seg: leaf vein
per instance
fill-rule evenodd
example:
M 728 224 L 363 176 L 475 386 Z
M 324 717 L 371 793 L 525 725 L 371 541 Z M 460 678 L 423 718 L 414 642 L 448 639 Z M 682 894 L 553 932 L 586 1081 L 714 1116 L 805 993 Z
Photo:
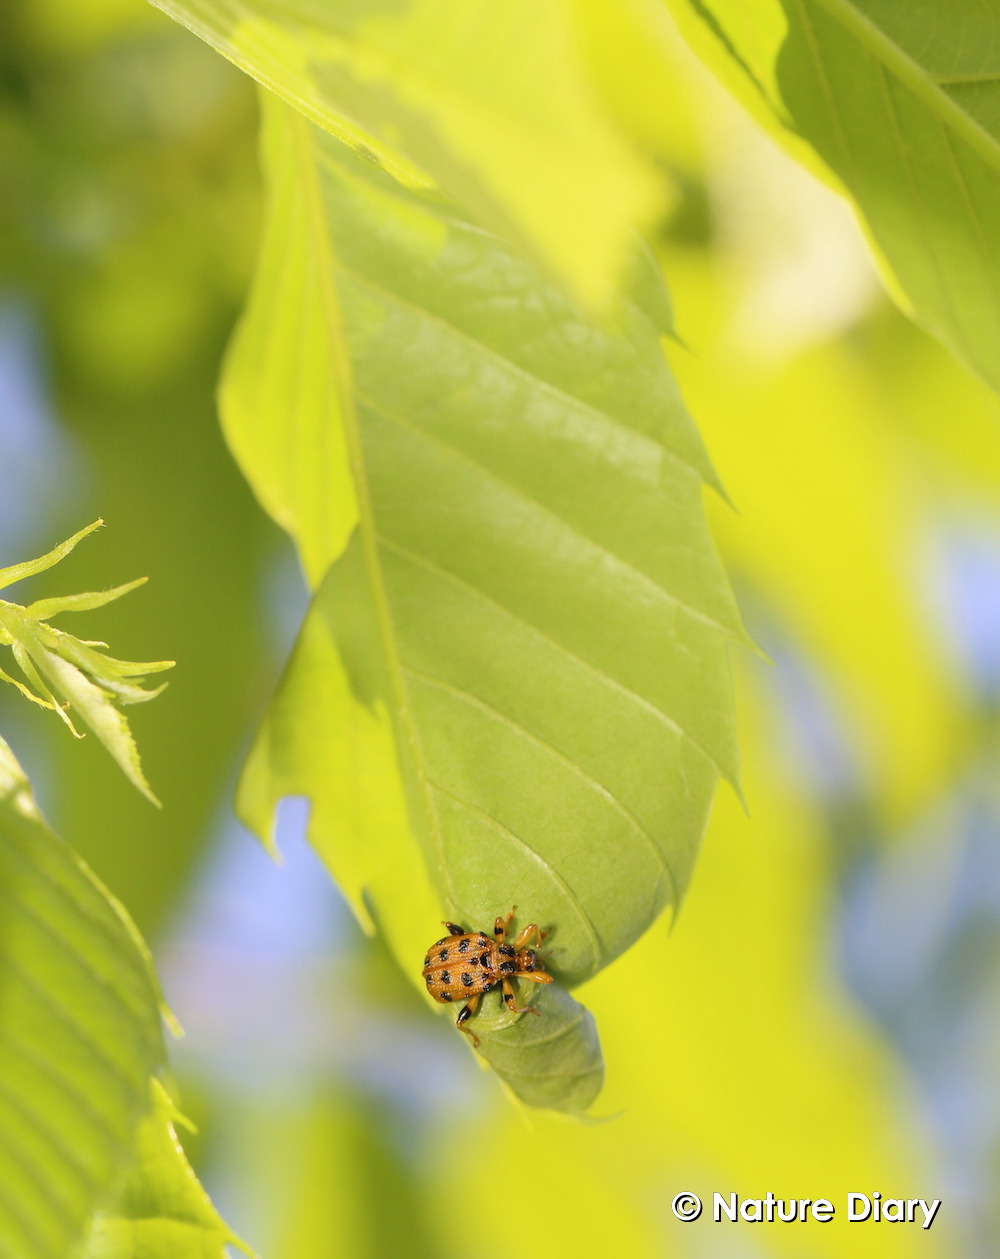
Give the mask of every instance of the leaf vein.
M 415 564 L 423 567 L 471 593 L 544 641 L 548 643 L 560 653 L 577 664 L 652 715 L 674 733 L 688 740 L 715 768 L 722 777 L 731 782 L 730 777 L 717 760 L 680 722 L 643 696 L 597 665 L 576 653 L 544 630 L 451 570 L 426 557 L 405 547 L 383 534 L 378 534 L 380 545 Z
M 945 147 L 959 189 L 973 227 L 976 240 L 985 265 L 984 268 L 995 298 L 998 294 L 998 284 L 997 261 L 994 250 L 990 243 L 982 218 L 973 198 L 966 174 L 958 158 L 951 135 L 947 127 L 942 122 L 941 129 Z
M 7 970 L 15 972 L 27 987 L 77 1039 L 92 1055 L 97 1061 L 111 1073 L 117 1083 L 127 1083 L 124 1066 L 109 1056 L 101 1043 L 94 1038 L 65 1008 L 52 998 L 43 985 L 39 984 L 36 978 L 10 955 L 6 954 L 3 959 L 3 963 Z
M 371 290 L 380 294 L 391 302 L 412 312 L 419 318 L 438 325 L 471 345 L 484 356 L 501 365 L 504 370 L 525 380 L 535 389 L 550 395 L 562 404 L 582 410 L 605 425 L 628 435 L 634 440 L 648 444 L 695 475 L 701 483 L 705 480 L 702 471 L 694 464 L 657 437 L 632 427 L 612 414 L 542 378 L 503 355 L 469 332 L 441 316 L 417 305 L 338 258 L 336 267 Z
M 610 803 L 631 826 L 653 853 L 658 864 L 666 875 L 671 888 L 672 903 L 677 904 L 677 885 L 674 873 L 667 858 L 652 835 L 616 794 L 548 740 L 529 729 L 519 721 L 468 690 L 448 682 L 441 678 L 415 670 L 404 664 L 403 669 L 411 676 L 449 693 L 491 714 L 524 738 L 547 750 Z M 655 908 L 660 887 L 657 883 L 652 903 Z
M 502 832 L 532 856 L 561 890 L 576 913 L 583 927 L 593 954 L 595 968 L 600 965 L 603 951 L 596 928 L 577 894 L 549 861 L 523 838 L 477 804 L 462 797 L 428 776 L 428 782 L 435 790 L 461 806 L 483 818 L 496 829 Z
M 6 888 L 0 887 L 0 897 L 9 901 L 15 912 L 20 912 L 79 966 L 88 977 L 94 980 L 116 1000 L 121 1002 L 132 1015 L 141 1015 L 147 1012 L 142 1003 L 133 1000 L 133 993 L 116 984 L 112 978 L 101 970 L 92 957 L 86 956 L 50 922 L 31 907 L 26 899 L 12 897 Z
M 0 1099 L 32 1130 L 41 1135 L 48 1147 L 56 1153 L 77 1175 L 85 1188 L 93 1186 L 94 1179 L 76 1151 L 39 1114 L 28 1109 L 21 1098 L 0 1077 Z M 57 1211 L 67 1207 L 65 1200 L 60 1200 L 52 1191 L 57 1181 L 46 1169 L 40 1168 L 37 1159 L 25 1152 L 22 1144 L 18 1159 L 21 1168 L 34 1183 L 41 1194 Z M 4 1139 L 7 1143 L 12 1139 L 10 1125 L 4 1125 Z
M 526 1049 L 533 1049 L 540 1046 L 551 1043 L 565 1036 L 571 1035 L 584 1020 L 587 1012 L 581 1007 L 579 1013 L 566 1025 L 544 1036 L 516 1042 L 518 1048 L 522 1046 Z M 505 1041 L 500 1039 L 509 1029 L 505 1028 L 491 1035 L 492 1042 L 505 1047 Z
M 12 1034 L 8 1026 L 4 1031 L 0 1046 L 6 1046 L 43 1075 L 75 1106 L 82 1112 L 100 1133 L 111 1148 L 117 1144 L 117 1139 L 111 1122 L 108 1116 L 95 1109 L 89 1096 L 77 1088 L 74 1082 L 58 1072 L 49 1060 L 41 1057 L 34 1048 L 28 1046 Z
M 994 167 L 1000 165 L 1000 144 L 993 134 L 943 90 L 928 68 L 917 61 L 882 27 L 850 0 L 813 0 L 844 30 L 849 33 L 878 63 L 883 72 L 889 72 L 935 115 L 958 132 Z
M 393 423 L 454 456 L 538 512 L 554 520 L 574 537 L 601 556 L 609 559 L 653 590 L 664 599 L 695 619 L 728 637 L 736 637 L 734 631 L 664 587 L 658 581 L 623 557 L 597 541 L 552 508 L 528 494 L 522 489 L 467 452 L 436 434 L 431 433 L 378 403 L 355 388 L 356 395 L 361 403 Z
M 17 908 L 33 921 L 57 943 L 61 945 L 126 1006 L 132 1013 L 140 1016 L 147 1013 L 149 1007 L 133 992 L 133 985 L 116 983 L 114 977 L 103 969 L 98 959 L 92 954 L 85 959 L 75 945 L 37 912 L 29 908 L 27 901 L 22 896 L 14 902 Z M 125 941 L 109 922 L 78 898 L 58 879 L 47 877 L 14 844 L 8 847 L 8 855 L 15 857 L 24 869 L 54 891 L 69 909 L 77 913 L 104 938 L 104 942 L 115 950 L 120 959 L 122 946 Z M 130 978 L 136 978 L 135 970 L 129 970 Z
M 893 96 L 892 83 L 884 66 L 877 62 L 879 79 L 892 129 L 900 155 L 918 226 L 928 258 L 937 277 L 939 289 L 944 305 L 950 313 L 952 324 L 967 346 L 972 344 L 966 337 L 964 328 L 947 279 L 947 269 L 942 266 L 940 257 L 935 247 L 934 234 L 929 228 L 923 198 L 904 137 L 896 104 Z
M 504 1076 L 512 1076 L 518 1078 L 545 1079 L 568 1078 L 584 1078 L 604 1071 L 604 1063 L 591 1067 L 580 1069 L 575 1068 L 562 1071 L 541 1072 L 532 1069 L 520 1071 L 504 1067 L 503 1072 Z
M 6 1182 L 0 1177 L 0 1201 L 5 1204 L 7 1218 L 19 1229 L 22 1236 L 28 1240 L 30 1249 L 27 1253 L 40 1257 L 50 1256 L 54 1259 L 60 1259 L 49 1247 L 39 1231 L 37 1220 L 27 1215 L 22 1208 L 22 1202 L 15 1199 L 9 1192 Z M 44 1190 L 42 1196 L 51 1200 Z

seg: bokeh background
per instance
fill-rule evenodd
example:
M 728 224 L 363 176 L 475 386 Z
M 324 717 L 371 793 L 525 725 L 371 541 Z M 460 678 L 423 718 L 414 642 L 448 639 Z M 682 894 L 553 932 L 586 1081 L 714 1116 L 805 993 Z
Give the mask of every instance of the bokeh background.
M 889 303 L 849 207 L 793 163 L 677 48 L 673 150 L 663 172 L 675 195 L 657 239 L 683 339 L 670 356 L 735 507 L 709 501 L 713 525 L 764 659 L 736 654 L 748 811 L 722 789 L 687 904 L 581 992 L 601 1026 L 609 1079 L 590 1126 L 516 1110 L 442 1019 L 436 1020 L 375 941 L 365 940 L 303 839 L 304 802 L 285 801 L 278 830 L 285 863 L 276 867 L 231 817 L 235 776 L 306 604 L 292 549 L 254 504 L 219 436 L 212 399 L 219 361 L 250 277 L 260 213 L 254 92 L 245 77 L 140 0 L 6 0 L 0 21 L 0 564 L 34 555 L 100 514 L 109 527 L 59 567 L 58 590 L 95 588 L 148 573 L 149 586 L 91 619 L 121 656 L 178 659 L 168 692 L 133 721 L 161 813 L 139 798 L 92 739 L 76 745 L 61 726 L 11 693 L 0 695 L 0 727 L 30 772 L 48 816 L 127 905 L 153 946 L 170 1002 L 187 1033 L 172 1049 L 182 1106 L 199 1126 L 189 1151 L 224 1214 L 266 1259 L 392 1259 L 484 1254 L 762 1259 L 772 1256 L 995 1256 L 1000 1227 L 995 1191 L 1000 1155 L 1000 402 Z M 832 1198 L 839 1217 L 827 1226 L 678 1224 L 669 1203 L 680 1189 Z M 845 1223 L 846 1192 L 944 1199 L 934 1228 Z

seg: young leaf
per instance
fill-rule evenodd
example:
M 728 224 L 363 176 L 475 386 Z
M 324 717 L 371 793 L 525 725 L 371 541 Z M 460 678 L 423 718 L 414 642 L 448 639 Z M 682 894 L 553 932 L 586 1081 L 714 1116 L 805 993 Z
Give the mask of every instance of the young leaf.
M 56 614 L 90 610 L 106 605 L 144 583 L 145 577 L 109 590 L 44 599 L 25 607 L 0 599 L 0 644 L 10 646 L 28 686 L 0 670 L 0 679 L 16 686 L 28 699 L 54 710 L 76 734 L 67 710 L 71 708 L 98 737 L 128 777 L 151 802 L 159 804 L 145 779 L 128 723 L 116 706 L 149 701 L 164 688 L 147 691 L 141 685 L 146 674 L 172 668 L 173 661 L 124 662 L 94 649 L 105 644 L 87 642 L 45 623 Z M 103 523 L 98 520 L 41 558 L 0 570 L 0 589 L 54 566 L 82 539 Z
M 138 1128 L 134 1159 L 111 1205 L 97 1214 L 82 1259 L 225 1259 L 230 1244 L 252 1256 L 250 1249 L 231 1231 L 212 1204 L 187 1161 L 174 1129 L 181 1119 L 163 1086 L 153 1079 L 153 1108 Z
M 163 1062 L 158 990 L 147 952 L 123 911 L 70 849 L 50 831 L 37 810 L 28 782 L 5 742 L 0 744 L 0 1254 L 26 1259 L 65 1259 L 81 1236 L 90 1217 L 130 1151 L 136 1123 L 149 1106 L 149 1077 Z
M 515 905 L 550 932 L 551 969 L 564 984 L 580 983 L 621 953 L 686 886 L 718 774 L 738 777 L 725 639 L 742 637 L 739 617 L 707 532 L 699 496 L 714 474 L 675 387 L 644 303 L 622 302 L 611 325 L 597 326 L 498 241 L 451 210 L 403 191 L 277 102 L 267 106 L 267 164 L 286 184 L 276 196 L 258 289 L 276 292 L 277 238 L 299 272 L 310 266 L 324 300 L 280 310 L 254 301 L 239 336 L 260 346 L 296 330 L 303 364 L 329 361 L 320 378 L 301 380 L 303 391 L 336 387 L 322 414 L 341 417 L 357 495 L 358 526 L 316 596 L 300 645 L 251 759 L 240 792 L 241 811 L 265 835 L 275 799 L 294 790 L 313 797 L 313 836 L 360 910 L 365 893 L 380 924 L 413 917 L 403 881 L 387 891 L 387 865 L 412 870 L 411 835 L 449 918 L 478 927 Z M 288 432 L 273 392 L 229 378 L 224 393 L 226 434 L 264 504 L 307 530 L 311 517 L 296 513 L 286 469 L 251 454 L 264 432 Z M 404 945 L 390 927 L 390 938 L 414 976 L 433 925 Z M 302 444 L 292 460 L 339 485 L 340 469 L 316 467 L 312 447 Z M 511 1032 L 511 1041 L 541 1035 L 561 1054 L 560 1025 Z M 297 532 L 300 549 L 315 554 L 320 540 Z M 236 348 L 229 371 L 244 371 L 250 357 Z M 377 826 L 380 806 L 392 813 L 391 827 Z M 307 761 L 288 751 L 313 742 Z M 578 1045 L 589 1035 L 576 1009 Z M 545 1104 L 561 1104 L 554 1083 Z
M 1000 368 L 996 350 L 1000 331 L 1000 8 L 973 0 L 955 0 L 947 5 L 887 3 L 881 0 L 671 0 L 667 1 L 693 46 L 758 116 L 767 115 L 778 134 L 786 127 L 808 142 L 850 193 L 917 318 L 996 388 L 1000 388 Z
M 607 304 L 634 249 L 634 234 L 664 209 L 667 187 L 663 174 L 640 149 L 630 131 L 637 112 L 622 84 L 624 74 L 593 70 L 584 55 L 589 27 L 586 5 L 541 4 L 536 0 L 463 0 L 458 9 L 452 0 L 333 0 L 318 6 L 296 0 L 154 0 L 161 7 L 314 122 L 415 187 L 435 184 L 483 224 L 524 249 L 586 302 Z M 617 17 L 643 45 L 658 15 L 655 0 L 631 0 Z M 639 114 L 648 129 L 649 110 Z
M 39 574 L 54 566 L 69 554 L 81 540 L 103 526 L 103 520 L 99 519 L 82 529 L 41 557 L 0 569 L 0 591 L 19 581 Z

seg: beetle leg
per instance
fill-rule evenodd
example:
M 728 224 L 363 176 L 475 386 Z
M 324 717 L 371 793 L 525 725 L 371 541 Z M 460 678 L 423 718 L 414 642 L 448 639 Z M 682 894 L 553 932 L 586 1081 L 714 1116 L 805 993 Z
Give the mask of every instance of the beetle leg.
M 517 979 L 543 984 L 554 982 L 553 976 L 543 971 L 536 971 L 532 972 L 518 972 Z
M 476 994 L 470 998 L 468 1002 L 459 1013 L 456 1023 L 457 1027 L 472 1038 L 475 1048 L 479 1047 L 480 1041 L 478 1037 L 472 1029 L 467 1027 L 466 1024 L 471 1016 L 477 1010 L 480 1000 L 480 994 Z
M 460 936 L 466 934 L 463 928 L 454 923 L 448 922 L 447 921 L 443 923 L 451 936 Z
M 502 982 L 503 994 L 503 1001 L 509 1011 L 516 1013 L 520 1013 L 529 1012 L 539 1014 L 539 1012 L 534 1006 L 518 1007 L 514 1004 L 515 1000 L 515 996 L 513 988 L 509 978 L 505 977 Z
M 516 905 L 503 917 L 497 917 L 495 921 L 494 934 L 497 942 L 501 944 L 505 942 L 507 930 L 516 912 Z
M 541 930 L 536 924 L 532 923 L 527 926 L 518 934 L 513 943 L 514 951 L 520 951 L 528 945 L 533 936 L 535 937 L 535 947 L 538 947 L 548 933 Z

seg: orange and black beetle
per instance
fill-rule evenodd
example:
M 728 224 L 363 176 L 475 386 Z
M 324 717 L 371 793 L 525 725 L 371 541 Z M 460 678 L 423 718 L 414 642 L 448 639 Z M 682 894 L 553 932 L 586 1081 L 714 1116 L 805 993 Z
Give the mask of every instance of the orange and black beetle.
M 504 1003 L 511 1012 L 538 1012 L 533 1006 L 516 1007 L 512 981 L 513 976 L 536 983 L 552 983 L 554 978 L 543 970 L 533 949 L 526 947 L 531 941 L 539 945 L 545 935 L 535 923 L 528 924 L 514 939 L 513 945 L 506 943 L 506 934 L 515 913 L 516 907 L 503 918 L 496 918 L 492 940 L 483 932 L 467 933 L 458 925 L 448 922 L 444 923 L 450 934 L 433 944 L 424 960 L 423 974 L 429 992 L 437 1002 L 450 1003 L 456 999 L 469 998 L 457 1017 L 456 1025 L 471 1036 L 477 1048 L 480 1039 L 465 1025 L 478 1006 L 482 995 L 498 984 L 502 986 Z

